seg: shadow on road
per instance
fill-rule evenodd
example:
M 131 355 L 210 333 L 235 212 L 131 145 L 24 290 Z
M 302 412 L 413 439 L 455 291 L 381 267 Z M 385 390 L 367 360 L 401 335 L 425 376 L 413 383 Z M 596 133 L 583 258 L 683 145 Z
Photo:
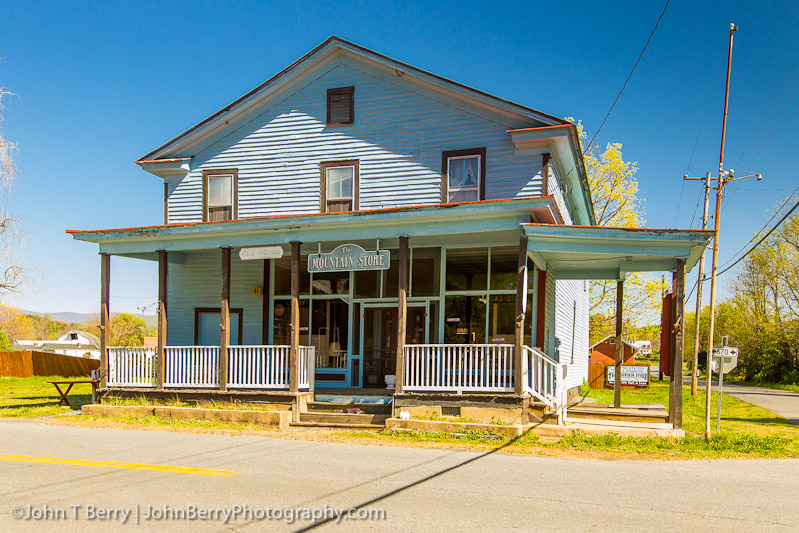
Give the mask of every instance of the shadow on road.
M 503 450 L 516 442 L 533 429 L 532 428 L 526 431 L 521 435 L 510 440 L 497 447 L 486 452 L 470 458 L 458 464 L 454 465 L 393 490 L 351 507 L 351 509 L 356 510 L 367 507 L 396 495 L 409 489 L 420 485 L 445 474 L 472 463 Z M 296 530 L 299 532 L 310 531 L 336 520 L 333 516 L 316 522 L 306 527 Z

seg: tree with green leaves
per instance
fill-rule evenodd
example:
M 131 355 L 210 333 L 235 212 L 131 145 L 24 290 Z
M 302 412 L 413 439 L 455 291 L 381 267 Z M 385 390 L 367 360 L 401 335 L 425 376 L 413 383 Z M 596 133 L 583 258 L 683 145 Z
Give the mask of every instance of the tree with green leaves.
M 640 227 L 644 222 L 645 210 L 643 205 L 644 199 L 638 197 L 638 183 L 636 177 L 638 163 L 624 160 L 621 143 L 607 143 L 604 150 L 600 152 L 594 148 L 583 154 L 597 226 L 614 227 Z M 625 279 L 624 292 L 624 318 L 629 327 L 659 323 L 662 296 L 667 286 L 661 276 L 631 272 Z M 590 283 L 591 312 L 594 317 L 591 326 L 609 334 L 614 333 L 616 282 L 596 279 Z M 582 124 L 579 120 L 576 124 L 581 144 L 587 138 Z M 566 117 L 569 121 L 574 122 L 574 118 Z

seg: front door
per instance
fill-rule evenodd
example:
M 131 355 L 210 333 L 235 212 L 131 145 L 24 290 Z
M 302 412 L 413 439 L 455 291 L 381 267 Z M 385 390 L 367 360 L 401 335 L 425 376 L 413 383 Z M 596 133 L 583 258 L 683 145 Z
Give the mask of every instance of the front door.
M 396 368 L 397 346 L 397 321 L 398 311 L 396 307 L 372 307 L 364 306 L 362 327 L 363 335 L 363 387 L 385 387 L 385 375 L 395 375 Z M 426 307 L 407 307 L 406 324 L 406 344 L 420 344 L 425 342 L 426 326 Z

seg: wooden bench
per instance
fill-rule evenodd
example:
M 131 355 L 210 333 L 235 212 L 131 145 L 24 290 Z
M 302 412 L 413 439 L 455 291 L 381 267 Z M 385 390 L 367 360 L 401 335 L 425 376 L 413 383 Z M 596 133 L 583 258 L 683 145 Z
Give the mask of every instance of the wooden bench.
M 96 393 L 99 380 L 93 380 L 75 380 L 53 381 L 47 382 L 54 385 L 54 386 L 60 395 L 59 407 L 65 404 L 71 408 L 74 407 L 68 402 L 67 396 L 75 384 L 92 383 L 93 393 Z M 68 385 L 65 391 L 62 391 L 60 385 Z

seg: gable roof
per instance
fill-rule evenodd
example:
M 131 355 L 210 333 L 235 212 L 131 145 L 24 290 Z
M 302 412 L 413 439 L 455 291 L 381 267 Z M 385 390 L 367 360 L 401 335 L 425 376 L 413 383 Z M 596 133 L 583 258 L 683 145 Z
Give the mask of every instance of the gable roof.
M 615 337 L 614 335 L 608 335 L 608 336 L 590 346 L 589 351 L 593 352 L 594 348 L 599 345 L 607 341 L 612 338 L 616 338 Z M 622 342 L 626 345 L 630 347 L 635 350 L 637 350 L 636 346 L 632 344 L 632 343 L 628 341 L 623 339 Z
M 541 126 L 570 124 L 565 120 L 507 100 L 404 63 L 333 35 L 289 66 L 233 102 L 154 150 L 138 159 L 137 164 L 150 163 L 168 158 L 181 157 L 194 154 L 181 153 L 181 148 L 188 148 L 197 137 L 212 134 L 233 124 L 263 101 L 278 88 L 336 54 L 345 53 L 395 71 L 398 76 L 405 76 L 480 106 L 492 108 L 496 111 L 532 121 Z

